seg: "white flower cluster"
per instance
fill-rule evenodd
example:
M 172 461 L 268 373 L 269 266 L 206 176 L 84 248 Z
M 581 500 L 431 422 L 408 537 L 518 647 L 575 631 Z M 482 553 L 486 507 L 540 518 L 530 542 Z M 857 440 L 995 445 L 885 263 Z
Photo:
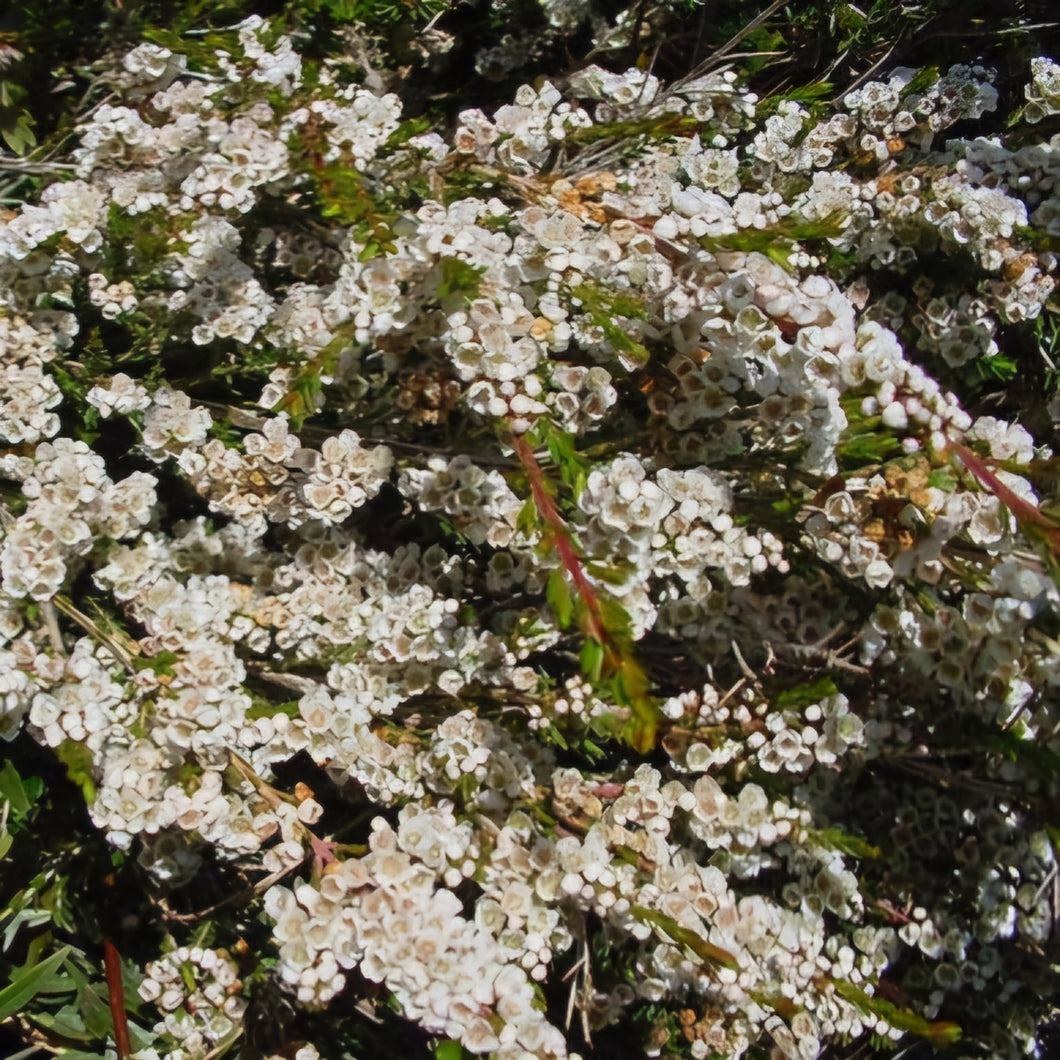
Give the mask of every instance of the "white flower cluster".
M 254 63 L 249 75 L 253 81 L 276 89 L 285 95 L 290 95 L 301 79 L 302 67 L 301 57 L 294 48 L 291 36 L 280 35 L 272 51 L 260 39 L 268 35 L 270 27 L 260 15 L 252 15 L 238 25 L 238 39 L 245 57 Z M 239 81 L 245 76 L 244 68 L 237 62 L 233 62 L 228 54 L 222 53 L 218 56 L 222 69 L 232 81 Z
M 164 1015 L 162 1022 L 155 1027 L 156 1033 L 167 1033 L 177 1044 L 168 1055 L 177 1060 L 187 1060 L 204 1055 L 214 1047 L 233 1037 L 242 1024 L 246 1003 L 238 994 L 241 986 L 236 964 L 225 951 L 198 947 L 179 947 L 162 959 L 149 964 L 139 988 L 140 996 L 146 1001 L 155 1003 Z M 189 978 L 195 986 L 189 988 Z
M 514 104 L 501 106 L 491 120 L 479 110 L 464 111 L 459 116 L 460 123 L 454 135 L 453 145 L 457 152 L 474 155 L 481 162 L 496 162 L 515 173 L 529 174 L 537 172 L 551 149 L 563 143 L 572 132 L 593 124 L 582 108 L 565 101 L 556 86 L 546 81 L 538 90 L 527 85 L 520 88 Z
M 86 394 L 86 401 L 98 409 L 104 419 L 116 414 L 127 416 L 131 413 L 144 411 L 151 405 L 152 399 L 146 388 L 126 374 L 119 372 L 112 377 L 109 386 L 94 385 Z
M 452 520 L 455 527 L 473 543 L 501 547 L 510 544 L 515 534 L 516 522 L 522 503 L 497 470 L 486 471 L 462 454 L 447 461 L 442 457 L 431 457 L 423 469 L 409 468 L 402 472 L 398 483 L 402 493 L 413 498 L 427 511 L 443 511 Z
M 590 518 L 584 536 L 587 552 L 605 562 L 607 557 L 620 556 L 634 567 L 623 585 L 611 587 L 624 601 L 638 628 L 647 628 L 655 617 L 649 594 L 649 580 L 674 574 L 684 583 L 684 592 L 694 599 L 702 599 L 712 591 L 709 573 L 720 571 L 730 585 L 746 585 L 752 576 L 772 568 L 787 570 L 780 541 L 768 530 L 756 535 L 735 524 L 732 517 L 732 491 L 724 479 L 705 466 L 681 471 L 662 468 L 653 482 L 641 461 L 630 455 L 620 455 L 609 465 L 591 471 L 579 500 L 579 508 Z
M 46 336 L 19 317 L 0 317 L 0 347 L 6 352 L 0 367 L 0 438 L 9 445 L 40 441 L 58 434 L 60 423 L 58 415 L 53 411 L 63 398 L 53 377 L 45 372 L 44 365 L 53 360 L 59 352 Z
M 697 121 L 716 129 L 711 141 L 712 148 L 724 148 L 733 134 L 750 127 L 758 97 L 739 84 L 737 75 L 731 70 L 714 71 L 665 89 L 657 77 L 638 69 L 629 69 L 620 73 L 609 71 L 595 64 L 590 64 L 573 74 L 567 82 L 569 91 L 579 98 L 600 101 L 594 110 L 594 121 L 605 122 L 628 116 L 649 114 L 655 116 L 687 112 Z
M 156 499 L 156 478 L 143 472 L 134 472 L 119 482 L 110 481 L 103 459 L 89 449 L 86 443 L 61 437 L 37 446 L 33 457 L 20 460 L 4 469 L 5 476 L 20 479 L 23 494 L 29 501 L 24 512 L 5 529 L 0 556 L 0 571 L 5 593 L 15 598 L 27 596 L 42 600 L 52 598 L 68 577 L 68 566 L 91 551 L 101 536 L 117 540 L 134 535 L 149 522 Z
M 344 971 L 356 966 L 368 980 L 385 983 L 406 1012 L 429 1031 L 457 1039 L 472 1053 L 490 1053 L 499 1058 L 568 1056 L 563 1035 L 532 1005 L 533 989 L 524 970 L 508 962 L 506 952 L 475 923 L 464 918 L 459 900 L 450 890 L 437 888 L 437 869 L 449 856 L 459 861 L 471 830 L 452 831 L 444 806 L 433 812 L 403 812 L 397 833 L 381 819 L 374 821 L 368 855 L 336 863 L 322 877 L 318 889 L 305 883 L 292 890 L 277 885 L 266 894 L 266 909 L 276 923 L 275 934 L 280 944 L 280 975 L 306 1003 L 326 1001 L 342 988 Z
M 352 512 L 377 495 L 389 476 L 394 460 L 386 446 L 364 447 L 357 433 L 348 429 L 324 441 L 320 451 L 303 448 L 282 414 L 263 422 L 261 432 L 246 435 L 243 453 L 218 439 L 206 440 L 206 433 L 213 421 L 205 408 L 192 409 L 181 392 L 157 391 L 145 417 L 143 440 L 153 457 L 177 455 L 180 468 L 213 510 L 245 521 L 259 532 L 265 532 L 261 517 L 295 526 L 311 519 L 326 524 L 342 523 Z
M 845 97 L 844 105 L 858 116 L 865 127 L 884 138 L 900 137 L 914 130 L 929 144 L 933 134 L 963 118 L 977 118 L 997 105 L 998 93 L 989 82 L 990 74 L 985 68 L 958 65 L 924 85 L 916 70 L 905 68 L 895 69 L 887 82 L 871 81 Z M 866 143 L 861 144 L 863 150 L 871 149 Z
M 1053 114 L 1060 112 L 1060 66 L 1049 58 L 1039 57 L 1031 60 L 1031 83 L 1025 88 L 1025 95 L 1028 102 L 1023 111 L 1023 116 L 1026 121 L 1036 123 Z

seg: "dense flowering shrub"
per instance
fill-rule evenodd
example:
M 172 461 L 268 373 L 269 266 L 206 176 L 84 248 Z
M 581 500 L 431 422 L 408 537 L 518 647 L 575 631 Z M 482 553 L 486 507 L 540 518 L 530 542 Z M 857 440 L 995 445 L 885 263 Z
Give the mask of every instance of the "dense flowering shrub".
M 1031 1055 L 1057 979 L 1047 948 L 1054 926 L 1056 756 L 1059 752 L 1057 526 L 1040 505 L 1052 423 L 1043 402 L 1028 425 L 978 409 L 983 379 L 1006 368 L 997 340 L 1007 326 L 1050 316 L 1060 198 L 1060 144 L 973 132 L 998 105 L 988 69 L 894 70 L 825 107 L 756 99 L 729 70 L 666 85 L 645 71 L 587 67 L 560 84 L 527 85 L 494 114 L 466 109 L 449 136 L 403 117 L 399 100 L 340 63 L 309 61 L 293 39 L 256 17 L 184 54 L 146 42 L 109 71 L 113 94 L 78 126 L 72 172 L 0 222 L 0 471 L 6 483 L 0 544 L 0 674 L 4 736 L 25 729 L 81 777 L 94 823 L 168 894 L 221 860 L 266 873 L 246 910 L 271 936 L 260 966 L 299 1007 L 321 1009 L 357 980 L 376 984 L 402 1016 L 478 1055 L 564 1057 L 615 1021 L 632 1020 L 652 1055 L 814 1057 L 837 1039 L 913 1035 L 995 1056 Z M 140 973 L 142 1057 L 217 1057 L 244 1034 L 243 972 L 219 926 L 212 943 L 172 937 Z M 1060 112 L 1057 66 L 1043 58 L 1031 68 L 1024 123 Z M 278 779 L 289 761 L 311 762 L 329 793 Z

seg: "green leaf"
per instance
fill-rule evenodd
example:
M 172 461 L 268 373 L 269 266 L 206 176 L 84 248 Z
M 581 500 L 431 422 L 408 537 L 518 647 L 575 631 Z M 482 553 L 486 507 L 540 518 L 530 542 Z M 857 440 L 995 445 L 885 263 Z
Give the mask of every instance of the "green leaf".
M 17 817 L 22 817 L 28 812 L 32 804 L 24 784 L 14 765 L 8 760 L 0 772 L 0 798 L 10 803 L 12 813 Z
M 0 991 L 0 1022 L 22 1012 L 29 1001 L 42 990 L 55 987 L 52 980 L 53 974 L 63 963 L 72 951 L 72 946 L 66 945 L 43 961 L 18 976 L 6 987 Z
M 591 324 L 601 329 L 605 338 L 619 355 L 623 355 L 637 364 L 646 364 L 651 355 L 644 345 L 629 335 L 620 321 L 624 320 L 647 320 L 647 311 L 642 302 L 627 293 L 614 292 L 587 284 L 577 284 L 569 290 L 576 304 L 580 303 L 589 317 Z
M 428 131 L 431 127 L 431 120 L 426 116 L 420 116 L 402 121 L 395 130 L 391 133 L 383 147 L 384 150 L 392 149 L 405 143 L 413 137 Z
M 837 458 L 848 466 L 852 463 L 857 466 L 880 462 L 898 454 L 901 450 L 901 442 L 891 434 L 883 434 L 875 432 L 862 432 L 846 438 L 836 449 Z
M 2 947 L 4 951 L 8 950 L 21 930 L 25 928 L 35 928 L 50 922 L 51 916 L 46 910 L 22 907 L 15 910 L 11 921 L 5 926 Z M 27 896 L 23 891 L 18 897 L 24 906 L 26 901 L 32 901 L 36 899 L 36 893 Z M 13 910 L 9 908 L 0 913 L 0 917 L 4 917 Z
M 1019 372 L 1019 363 L 1014 359 L 999 353 L 991 356 L 981 357 L 974 362 L 976 370 L 981 378 L 988 381 L 1011 382 Z
M 880 848 L 869 843 L 864 838 L 844 832 L 842 829 L 832 827 L 823 829 L 815 834 L 819 842 L 827 848 L 841 852 L 860 859 L 872 859 L 879 858 L 882 852 Z
M 916 73 L 905 87 L 902 93 L 903 97 L 914 94 L 921 94 L 940 80 L 940 69 L 936 66 L 928 66 Z
M 295 718 L 299 716 L 299 701 L 295 700 L 278 703 L 272 703 L 265 700 L 258 700 L 247 710 L 245 715 L 248 720 L 255 720 L 259 718 L 271 718 L 282 714 L 290 718 Z
M 21 156 L 36 145 L 37 141 L 33 129 L 33 119 L 28 111 L 23 110 L 13 113 L 9 111 L 0 115 L 0 135 L 14 154 Z
M 550 573 L 546 588 L 546 598 L 556 617 L 557 625 L 561 628 L 566 628 L 570 625 L 573 615 L 573 601 L 564 568 L 557 568 Z
M 536 506 L 532 497 L 526 500 L 521 507 L 516 519 L 516 530 L 525 536 L 529 536 L 536 526 L 538 514 Z
M 641 906 L 633 906 L 631 912 L 634 917 L 664 933 L 679 945 L 691 950 L 707 965 L 724 967 L 735 971 L 739 971 L 739 964 L 735 955 L 709 942 L 694 931 L 679 924 L 677 920 L 656 910 Z
M 837 688 L 833 680 L 826 676 L 807 683 L 801 684 L 788 689 L 778 694 L 775 703 L 777 710 L 797 710 L 820 701 L 836 694 Z
M 61 1037 L 73 1041 L 87 1042 L 99 1037 L 103 1037 L 109 1034 L 109 1029 L 102 1035 L 98 1035 L 87 1029 L 76 1004 L 67 1004 L 53 1014 L 43 1010 L 33 1012 L 33 1022 Z M 62 1055 L 66 1058 L 69 1054 L 64 1051 Z
M 176 675 L 173 666 L 179 658 L 173 651 L 162 651 L 152 656 L 135 656 L 130 660 L 134 669 L 150 671 L 158 675 L 172 677 Z
M 622 586 L 628 583 L 631 575 L 636 573 L 635 568 L 626 559 L 617 559 L 616 561 L 606 564 L 594 562 L 586 562 L 585 567 L 586 572 L 596 581 L 613 586 Z
M 62 742 L 55 750 L 56 755 L 65 766 L 69 779 L 81 788 L 87 804 L 91 805 L 95 801 L 96 793 L 93 768 L 94 762 L 91 750 L 82 743 L 69 739 Z
M 936 488 L 948 493 L 953 493 L 956 489 L 958 484 L 957 479 L 951 468 L 936 468 L 930 472 L 927 482 L 928 487 Z
M 435 1060 L 462 1060 L 465 1054 L 460 1042 L 449 1040 L 439 1043 L 435 1046 L 434 1051 Z
M 443 298 L 454 293 L 463 294 L 469 302 L 478 296 L 481 280 L 486 271 L 486 267 L 474 265 L 454 256 L 444 256 L 439 263 L 441 276 L 438 288 L 438 297 Z
M 582 672 L 593 682 L 599 682 L 605 657 L 605 647 L 597 641 L 592 639 L 587 639 L 581 648 L 580 659 Z
M 97 985 L 84 980 L 77 988 L 77 1004 L 87 1028 L 95 1037 L 105 1038 L 113 1034 L 114 1024 L 109 1002 L 109 994 Z
M 866 1013 L 883 1019 L 897 1029 L 925 1038 L 937 1047 L 952 1044 L 962 1037 L 961 1027 L 951 1022 L 931 1022 L 916 1014 L 899 1008 L 894 1004 L 880 998 L 870 996 L 849 982 L 837 980 L 833 982 L 837 993 Z
M 548 742 L 558 746 L 561 750 L 565 751 L 569 750 L 569 744 L 566 738 L 560 730 L 554 725 L 551 724 L 541 730 L 542 737 Z
M 604 755 L 604 750 L 589 738 L 584 738 L 581 743 L 580 748 L 583 754 L 592 761 L 598 761 L 603 759 Z

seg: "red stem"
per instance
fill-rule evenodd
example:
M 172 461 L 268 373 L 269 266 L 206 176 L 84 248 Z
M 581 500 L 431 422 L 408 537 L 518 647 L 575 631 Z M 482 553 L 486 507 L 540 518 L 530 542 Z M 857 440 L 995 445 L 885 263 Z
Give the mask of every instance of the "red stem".
M 587 633 L 595 640 L 604 645 L 609 643 L 595 590 L 585 573 L 579 557 L 575 549 L 567 526 L 546 489 L 542 470 L 535 457 L 531 448 L 523 437 L 512 437 L 513 448 L 527 473 L 532 496 L 536 507 L 550 530 L 553 541 L 564 567 L 570 575 L 576 589 L 586 608 Z
M 621 638 L 611 634 L 603 617 L 597 592 L 586 575 L 569 530 L 547 490 L 543 473 L 528 443 L 521 437 L 512 437 L 513 448 L 527 474 L 533 501 L 546 525 L 548 534 L 585 608 L 582 628 L 586 635 L 602 647 L 608 675 L 617 677 L 624 689 L 624 696 L 633 712 L 623 734 L 634 749 L 643 753 L 654 747 L 658 723 L 657 709 L 647 694 L 649 683 L 643 670 Z
M 1032 525 L 1040 529 L 1049 542 L 1051 549 L 1060 550 L 1060 528 L 1040 511 L 1038 507 L 1021 498 L 1002 482 L 983 460 L 962 444 L 951 442 L 948 447 L 954 452 L 966 468 L 980 483 L 983 487 L 993 494 L 1007 507 L 1018 522 Z
M 132 1052 L 124 1001 L 124 993 L 120 955 L 109 939 L 103 938 L 103 947 L 105 976 L 108 990 L 109 1006 L 113 1022 L 115 1046 L 118 1060 L 128 1060 Z

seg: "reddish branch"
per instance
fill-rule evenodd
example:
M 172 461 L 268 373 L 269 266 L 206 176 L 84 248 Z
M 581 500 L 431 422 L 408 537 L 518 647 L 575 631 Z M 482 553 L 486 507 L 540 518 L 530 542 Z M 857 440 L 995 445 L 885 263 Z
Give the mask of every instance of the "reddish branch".
M 120 955 L 109 939 L 103 938 L 103 946 L 105 975 L 108 991 L 109 1007 L 113 1023 L 115 1047 L 118 1060 L 127 1060 L 132 1052 L 124 1001 L 124 993 Z
M 546 487 L 543 473 L 529 444 L 521 437 L 512 437 L 512 446 L 528 476 L 532 499 L 547 528 L 547 542 L 555 547 L 583 605 L 582 627 L 586 635 L 601 647 L 608 677 L 613 677 L 623 699 L 632 710 L 632 716 L 625 726 L 623 735 L 635 750 L 645 753 L 655 746 L 658 722 L 658 708 L 649 695 L 649 680 L 621 632 L 617 636 L 608 628 L 597 592 L 587 576 L 574 545 L 571 534 Z
M 954 453 L 964 466 L 980 483 L 984 488 L 994 494 L 1008 509 L 1024 529 L 1031 528 L 1044 539 L 1046 545 L 1053 557 L 1060 558 L 1060 527 L 1036 506 L 1020 497 L 1000 480 L 997 474 L 988 467 L 986 463 L 963 444 L 952 442 L 946 447 Z
M 595 589 L 585 573 L 572 541 L 570 532 L 546 488 L 543 472 L 530 447 L 523 437 L 516 436 L 512 438 L 513 448 L 528 476 L 532 496 L 535 506 L 551 532 L 552 542 L 555 546 L 565 569 L 569 574 L 586 610 L 586 633 L 605 647 L 609 645 L 609 640 Z

